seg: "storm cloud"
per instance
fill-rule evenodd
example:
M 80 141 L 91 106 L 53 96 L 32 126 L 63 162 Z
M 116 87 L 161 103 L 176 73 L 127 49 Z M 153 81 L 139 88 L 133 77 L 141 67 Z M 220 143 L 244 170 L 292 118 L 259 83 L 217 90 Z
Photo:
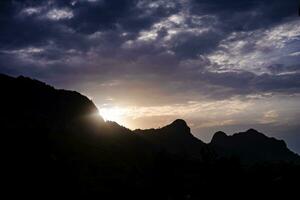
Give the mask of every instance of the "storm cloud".
M 228 115 L 228 119 L 212 115 L 206 120 L 200 116 L 205 107 L 199 105 L 211 102 L 210 107 L 213 111 L 222 105 L 247 106 L 251 104 L 253 109 L 258 109 L 260 100 L 271 101 L 272 106 L 267 110 L 261 111 L 260 117 L 277 112 L 279 118 L 284 115 L 275 107 L 280 99 L 287 110 L 299 106 L 296 100 L 290 101 L 290 98 L 300 100 L 300 22 L 297 13 L 299 1 L 295 0 L 284 1 L 280 0 L 227 1 L 215 0 L 172 0 L 168 1 L 158 0 L 153 1 L 139 0 L 72 0 L 68 1 L 52 0 L 14 0 L 0 2 L 0 72 L 15 76 L 24 75 L 43 80 L 57 87 L 78 90 L 92 98 L 100 108 L 109 105 L 138 106 L 140 111 L 146 113 L 150 110 L 164 108 L 167 114 L 163 116 L 157 116 L 151 112 L 157 126 L 174 117 L 187 117 L 190 124 L 207 124 L 202 126 L 191 125 L 194 131 L 199 132 L 209 124 L 207 120 L 223 122 L 228 125 L 238 127 L 244 122 L 236 121 L 244 110 L 239 111 L 240 115 L 234 116 L 225 110 L 221 115 Z M 294 123 L 299 116 L 299 107 L 290 112 L 289 123 Z M 189 114 L 171 113 L 177 105 L 182 110 L 193 108 Z M 278 123 L 276 119 L 252 122 L 257 125 L 266 122 L 271 124 Z M 150 120 L 151 114 L 144 117 Z M 146 123 L 137 123 L 136 127 Z M 168 110 L 166 106 L 173 107 Z

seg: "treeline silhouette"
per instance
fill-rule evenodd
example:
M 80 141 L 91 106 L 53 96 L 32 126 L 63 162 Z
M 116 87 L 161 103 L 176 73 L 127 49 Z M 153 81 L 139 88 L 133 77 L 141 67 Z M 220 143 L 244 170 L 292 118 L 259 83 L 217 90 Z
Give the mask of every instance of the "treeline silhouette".
M 219 197 L 244 198 L 278 197 L 282 194 L 286 198 L 297 191 L 300 178 L 299 156 L 288 149 L 284 141 L 268 137 L 252 129 L 245 132 L 229 136 L 222 132 L 217 132 L 210 143 L 206 144 L 193 136 L 184 120 L 179 119 L 168 125 L 159 129 L 138 130 L 132 131 L 113 122 L 105 122 L 98 114 L 96 106 L 86 97 L 76 92 L 56 89 L 41 82 L 23 77 L 15 78 L 0 74 L 1 100 L 1 139 L 2 155 L 1 159 L 2 171 L 3 193 L 12 197 L 57 198 L 144 199 L 198 199 Z

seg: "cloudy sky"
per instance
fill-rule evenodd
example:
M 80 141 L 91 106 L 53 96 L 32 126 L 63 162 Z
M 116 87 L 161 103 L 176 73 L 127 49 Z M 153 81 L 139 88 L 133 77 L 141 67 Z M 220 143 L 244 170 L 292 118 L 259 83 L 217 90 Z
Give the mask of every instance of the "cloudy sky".
M 255 128 L 268 135 L 285 139 L 291 149 L 300 152 L 300 20 L 298 14 L 299 0 L 254 0 L 250 1 L 230 0 L 158 0 L 154 1 L 138 0 L 50 0 L 46 1 L 38 0 L 5 0 L 0 2 L 0 72 L 13 76 L 24 75 L 44 81 L 58 88 L 77 90 L 92 99 L 99 108 L 102 115 L 109 120 L 113 120 L 132 129 L 139 128 L 160 127 L 178 118 L 184 118 L 192 129 L 193 134 L 207 142 L 215 131 L 222 130 L 230 134 L 250 128 Z

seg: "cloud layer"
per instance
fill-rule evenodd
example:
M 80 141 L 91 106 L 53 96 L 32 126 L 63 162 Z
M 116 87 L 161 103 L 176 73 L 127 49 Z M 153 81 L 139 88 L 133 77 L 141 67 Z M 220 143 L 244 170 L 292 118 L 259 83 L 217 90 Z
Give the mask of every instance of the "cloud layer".
M 282 127 L 299 126 L 296 122 L 299 117 L 300 73 L 300 21 L 297 15 L 298 1 L 262 0 L 247 1 L 193 0 L 148 1 L 144 0 L 78 0 L 62 1 L 58 0 L 40 1 L 27 0 L 23 1 L 0 1 L 0 72 L 12 75 L 25 75 L 40 79 L 59 87 L 79 90 L 93 99 L 100 108 L 111 109 L 121 107 L 130 128 L 153 126 L 159 126 L 175 117 L 186 117 L 192 126 L 194 132 L 199 133 L 208 127 L 221 127 L 230 126 L 232 130 L 243 125 L 272 127 L 276 125 Z M 283 131 L 278 135 L 288 134 Z M 295 138 L 300 136 L 294 133 Z

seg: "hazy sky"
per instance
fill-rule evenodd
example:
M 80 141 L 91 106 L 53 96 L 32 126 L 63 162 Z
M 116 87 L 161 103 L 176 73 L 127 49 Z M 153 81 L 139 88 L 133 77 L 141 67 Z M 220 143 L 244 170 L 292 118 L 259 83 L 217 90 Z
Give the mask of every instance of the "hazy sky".
M 132 129 L 163 126 L 177 118 L 184 118 L 192 129 L 193 134 L 205 141 L 209 141 L 213 133 L 218 130 L 223 130 L 229 133 L 255 128 L 267 135 L 285 139 L 291 149 L 300 152 L 300 20 L 298 14 L 299 0 L 254 0 L 250 1 L 233 0 L 164 0 L 151 1 L 141 0 L 45 0 L 0 1 L 0 72 L 15 76 L 24 75 L 44 81 L 57 87 L 76 90 L 90 97 L 99 108 L 104 117 L 118 122 Z

